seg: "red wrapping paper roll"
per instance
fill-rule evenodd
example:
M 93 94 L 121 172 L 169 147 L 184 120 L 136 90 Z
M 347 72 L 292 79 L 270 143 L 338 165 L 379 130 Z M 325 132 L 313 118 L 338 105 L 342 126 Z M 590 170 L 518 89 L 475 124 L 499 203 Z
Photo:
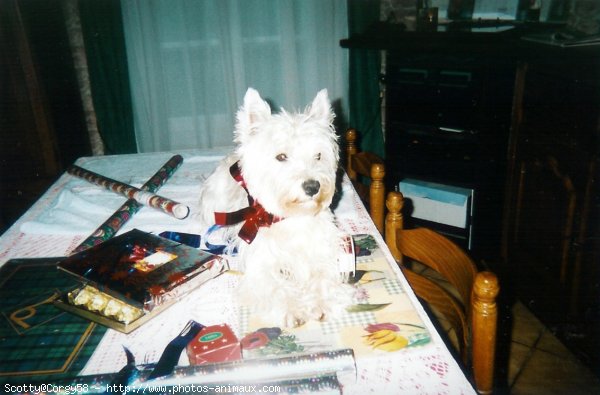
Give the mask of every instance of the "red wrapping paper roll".
M 82 178 L 89 182 L 100 186 L 134 200 L 141 204 L 160 210 L 178 219 L 185 219 L 189 213 L 189 207 L 167 198 L 160 196 L 154 194 L 112 179 L 82 168 L 73 164 L 66 170 L 70 174 Z

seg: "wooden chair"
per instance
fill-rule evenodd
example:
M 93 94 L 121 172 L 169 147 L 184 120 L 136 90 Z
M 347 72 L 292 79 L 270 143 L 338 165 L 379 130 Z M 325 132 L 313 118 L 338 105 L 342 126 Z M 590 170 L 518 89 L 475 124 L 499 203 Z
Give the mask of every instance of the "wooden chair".
M 493 385 L 497 316 L 496 297 L 500 291 L 496 274 L 488 271 L 478 272 L 475 264 L 465 252 L 444 236 L 426 228 L 404 229 L 402 216 L 403 196 L 398 192 L 390 192 L 386 201 L 388 212 L 385 223 L 386 242 L 400 266 L 416 295 L 423 300 L 439 315 L 446 319 L 455 331 L 458 341 L 459 352 L 478 393 L 485 394 L 492 393 Z M 419 274 L 413 271 L 405 264 L 408 259 L 419 262 L 435 272 L 433 277 L 428 277 L 423 273 Z M 445 278 L 455 291 L 454 295 L 434 279 Z
M 384 231 L 384 212 L 385 188 L 384 184 L 385 168 L 383 159 L 373 153 L 367 152 L 358 152 L 356 143 L 357 137 L 357 133 L 355 129 L 348 129 L 345 136 L 346 140 L 346 171 L 355 188 L 368 210 L 377 228 L 382 235 Z

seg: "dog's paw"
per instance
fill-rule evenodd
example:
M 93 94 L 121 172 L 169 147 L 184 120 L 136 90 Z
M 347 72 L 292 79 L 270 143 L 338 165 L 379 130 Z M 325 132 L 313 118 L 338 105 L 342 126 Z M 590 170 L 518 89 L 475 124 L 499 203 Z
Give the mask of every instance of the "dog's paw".
M 311 310 L 310 318 L 313 320 L 322 322 L 327 320 L 330 315 L 331 311 L 325 306 L 322 304 L 320 304 L 316 306 Z
M 284 326 L 290 328 L 297 328 L 304 325 L 307 321 L 305 319 L 296 315 L 287 313 L 284 318 Z
M 326 320 L 328 315 L 325 310 L 317 308 L 316 308 L 311 311 L 310 318 L 312 320 L 321 322 Z

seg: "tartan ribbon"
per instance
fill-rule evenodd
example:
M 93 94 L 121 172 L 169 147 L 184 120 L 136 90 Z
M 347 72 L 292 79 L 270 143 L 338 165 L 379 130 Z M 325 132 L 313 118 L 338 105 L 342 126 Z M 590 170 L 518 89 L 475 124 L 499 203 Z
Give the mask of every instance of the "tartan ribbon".
M 230 174 L 247 193 L 249 206 L 233 212 L 215 212 L 215 223 L 218 225 L 232 225 L 245 222 L 237 235 L 248 244 L 252 243 L 257 234 L 260 227 L 267 227 L 276 222 L 280 221 L 282 218 L 276 216 L 266 211 L 263 206 L 254 199 L 249 193 L 238 162 L 236 162 L 230 168 Z

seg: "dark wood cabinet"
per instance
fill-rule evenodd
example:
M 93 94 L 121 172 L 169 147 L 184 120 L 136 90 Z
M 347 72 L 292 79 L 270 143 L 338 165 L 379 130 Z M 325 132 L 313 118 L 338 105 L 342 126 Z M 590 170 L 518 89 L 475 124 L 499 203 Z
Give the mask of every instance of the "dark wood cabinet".
M 385 81 L 386 99 L 386 177 L 391 188 L 404 178 L 414 178 L 473 190 L 473 214 L 469 232 L 465 237 L 459 229 L 439 228 L 465 247 L 470 246 L 472 255 L 491 261 L 499 256 L 503 188 L 505 181 L 507 144 L 509 137 L 515 66 L 511 59 L 500 54 L 493 55 L 481 50 L 481 46 L 474 42 L 470 56 L 453 53 L 451 47 L 424 54 L 416 51 L 411 54 L 391 50 L 387 52 Z
M 482 30 L 475 27 L 446 25 L 435 31 L 407 31 L 385 23 L 373 24 L 364 34 L 342 41 L 341 45 L 350 48 L 382 49 L 385 67 L 382 71 L 382 86 L 385 93 L 385 128 L 386 184 L 388 190 L 395 189 L 403 178 L 411 178 L 473 190 L 472 214 L 469 232 L 435 223 L 427 223 L 452 237 L 463 246 L 470 246 L 470 253 L 479 259 L 492 262 L 500 258 L 503 198 L 506 170 L 506 156 L 511 120 L 511 113 L 516 64 L 514 44 L 521 34 L 516 27 L 492 26 Z
M 524 59 L 517 69 L 512 131 L 509 147 L 509 168 L 507 181 L 503 244 L 507 268 L 512 275 L 517 296 L 586 361 L 597 365 L 600 361 L 596 352 L 600 346 L 600 275 L 599 222 L 600 192 L 598 184 L 598 159 L 600 135 L 600 57 L 596 48 L 569 48 L 535 47 L 537 57 Z

